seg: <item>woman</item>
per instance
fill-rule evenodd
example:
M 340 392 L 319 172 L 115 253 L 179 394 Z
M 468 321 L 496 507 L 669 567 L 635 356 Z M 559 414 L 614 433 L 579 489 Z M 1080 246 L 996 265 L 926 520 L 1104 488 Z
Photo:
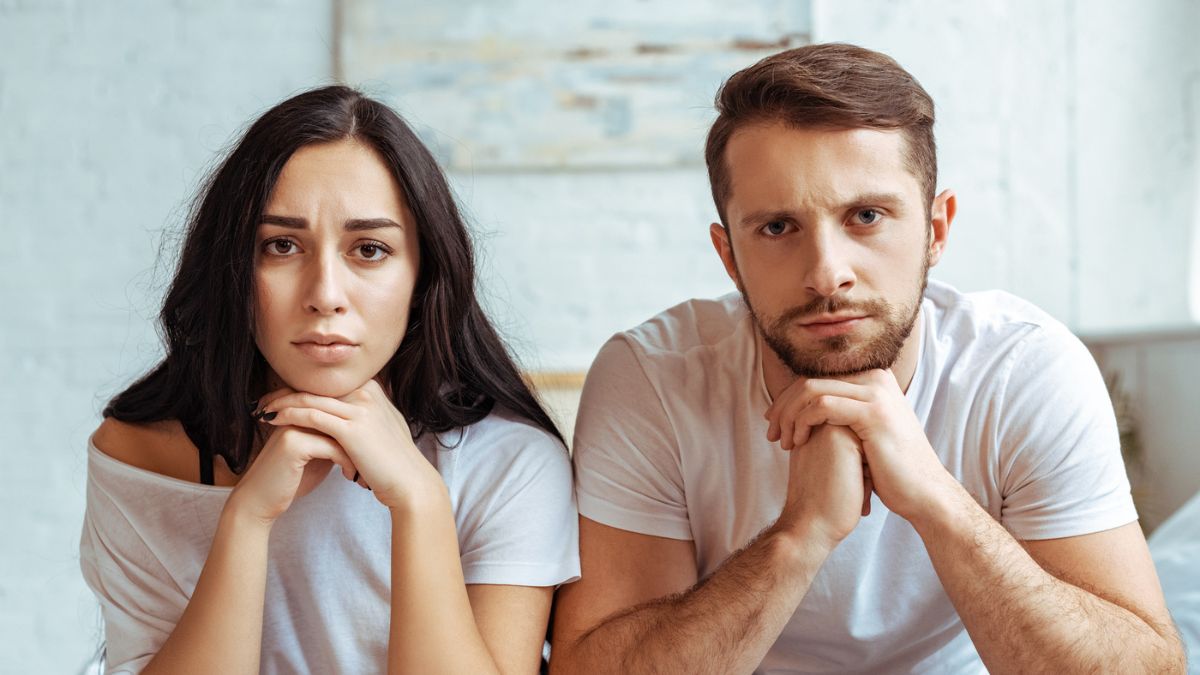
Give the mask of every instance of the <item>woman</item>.
M 111 401 L 89 448 L 88 498 L 81 549 L 83 575 L 100 600 L 106 626 L 108 668 L 121 672 L 513 673 L 538 671 L 554 586 L 578 578 L 577 525 L 569 461 L 557 431 L 525 384 L 474 296 L 473 261 L 469 238 L 444 177 L 426 149 L 393 111 L 351 89 L 336 86 L 303 93 L 273 108 L 255 122 L 205 186 L 189 224 L 179 268 L 161 311 L 167 355 L 158 366 Z

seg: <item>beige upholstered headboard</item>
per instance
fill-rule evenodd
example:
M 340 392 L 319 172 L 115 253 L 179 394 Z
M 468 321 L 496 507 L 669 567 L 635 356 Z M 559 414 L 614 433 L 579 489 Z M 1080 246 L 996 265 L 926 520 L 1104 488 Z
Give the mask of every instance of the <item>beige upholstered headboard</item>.
M 573 430 L 581 392 L 586 373 L 581 371 L 536 371 L 526 373 L 525 375 L 556 424 L 570 447 L 573 440 Z

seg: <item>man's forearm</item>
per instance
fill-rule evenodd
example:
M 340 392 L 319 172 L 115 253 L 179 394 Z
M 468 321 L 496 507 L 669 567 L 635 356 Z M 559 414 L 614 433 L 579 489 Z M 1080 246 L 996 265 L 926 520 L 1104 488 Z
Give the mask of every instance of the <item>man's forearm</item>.
M 730 557 L 717 571 L 687 591 L 639 605 L 610 616 L 578 639 L 566 654 L 556 654 L 552 660 L 553 672 L 614 673 L 676 672 L 699 673 L 750 673 L 757 667 L 801 601 L 832 547 L 817 540 L 769 527 L 741 551 Z
M 1115 603 L 1059 579 L 1042 568 L 1015 539 L 963 490 L 952 497 L 953 506 L 945 511 L 949 516 L 915 525 L 925 543 L 937 573 L 987 668 L 993 673 L 1060 672 L 1129 672 L 1182 673 L 1185 667 L 1179 640 L 1172 626 L 1156 624 Z

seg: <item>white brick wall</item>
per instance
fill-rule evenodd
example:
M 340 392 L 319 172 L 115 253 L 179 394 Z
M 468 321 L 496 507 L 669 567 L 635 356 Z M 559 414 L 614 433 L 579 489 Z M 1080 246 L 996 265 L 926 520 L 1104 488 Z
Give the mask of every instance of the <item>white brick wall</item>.
M 484 265 L 483 283 L 492 309 L 528 368 L 540 370 L 585 370 L 606 338 L 690 297 L 717 295 L 734 290 L 709 242 L 708 226 L 716 217 L 703 168 L 652 171 L 538 173 L 455 175 L 454 183 L 480 233 L 479 242 Z
M 1075 52 L 1081 65 L 1076 84 L 1076 129 L 1072 138 L 1078 169 L 1074 215 L 1079 225 L 1079 328 L 1088 331 L 1106 331 L 1197 323 L 1200 316 L 1192 313 L 1192 306 L 1200 308 L 1200 275 L 1189 279 L 1189 267 L 1200 266 L 1200 258 L 1192 258 L 1194 242 L 1200 235 L 1200 166 L 1197 162 L 1200 134 L 1200 52 L 1195 43 L 1195 28 L 1200 25 L 1200 3 L 1183 0 L 1135 3 L 1106 0 L 1077 3 Z
M 151 323 L 161 286 L 170 278 L 170 246 L 160 273 L 154 274 L 161 229 L 177 225 L 197 178 L 238 127 L 257 112 L 295 90 L 325 81 L 330 75 L 330 9 L 326 0 L 222 2 L 0 2 L 0 306 L 6 308 L 0 318 L 0 448 L 6 469 L 0 473 L 0 645 L 0 672 L 75 673 L 98 642 L 95 602 L 78 574 L 77 547 L 83 505 L 85 444 L 105 400 L 154 358 L 156 341 Z

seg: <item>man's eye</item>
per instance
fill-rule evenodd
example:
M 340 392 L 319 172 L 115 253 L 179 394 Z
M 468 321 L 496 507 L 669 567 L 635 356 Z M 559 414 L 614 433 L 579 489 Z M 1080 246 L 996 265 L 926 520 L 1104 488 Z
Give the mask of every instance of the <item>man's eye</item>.
M 862 209 L 856 215 L 856 219 L 860 224 L 867 225 L 875 224 L 880 217 L 879 212 L 873 209 Z
M 774 236 L 782 235 L 787 229 L 787 224 L 782 221 L 773 221 L 764 228 L 766 232 Z

